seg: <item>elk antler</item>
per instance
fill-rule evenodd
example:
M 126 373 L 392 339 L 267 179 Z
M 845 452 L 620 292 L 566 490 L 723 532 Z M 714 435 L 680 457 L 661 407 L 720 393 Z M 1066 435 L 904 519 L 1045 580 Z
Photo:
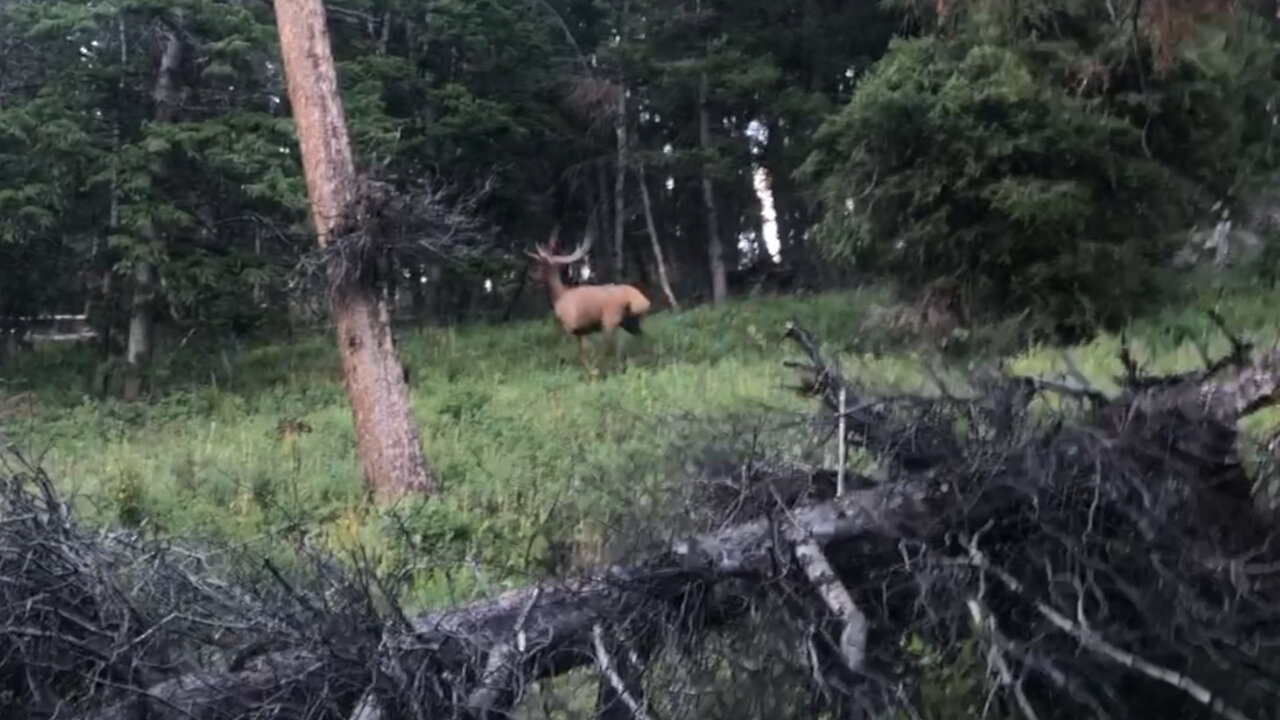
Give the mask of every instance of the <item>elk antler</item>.
M 551 234 L 551 238 L 546 246 L 538 246 L 536 250 L 538 258 L 551 265 L 570 265 L 582 259 L 590 249 L 593 239 L 591 234 L 587 233 L 585 240 L 570 255 L 554 255 L 560 227 L 558 222 Z
M 556 250 L 561 223 L 557 222 L 551 231 L 549 239 L 545 245 L 536 243 L 534 251 L 525 251 L 526 255 L 536 260 L 548 261 L 549 256 Z

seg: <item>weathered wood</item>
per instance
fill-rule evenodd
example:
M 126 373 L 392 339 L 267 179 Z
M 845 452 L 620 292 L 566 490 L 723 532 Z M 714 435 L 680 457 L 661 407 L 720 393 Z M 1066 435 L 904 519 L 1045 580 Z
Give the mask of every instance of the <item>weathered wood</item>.
M 637 183 L 640 189 L 643 210 L 647 229 L 655 259 L 660 285 L 670 307 L 679 313 L 680 307 L 671 286 L 667 265 L 659 238 L 643 163 L 637 166 Z

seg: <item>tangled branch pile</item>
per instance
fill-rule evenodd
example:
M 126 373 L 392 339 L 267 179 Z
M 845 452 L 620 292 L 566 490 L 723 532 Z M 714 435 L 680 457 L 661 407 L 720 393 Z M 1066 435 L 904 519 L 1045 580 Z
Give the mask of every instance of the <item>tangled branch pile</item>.
M 883 716 L 884 711 L 927 717 L 929 671 L 912 655 L 910 638 L 937 650 L 945 666 L 977 649 L 976 698 L 1004 717 L 1276 718 L 1280 649 L 1280 565 L 1271 513 L 1257 501 L 1237 450 L 1237 420 L 1271 403 L 1280 391 L 1280 348 L 1254 357 L 1246 346 L 1197 373 L 1144 379 L 1129 360 L 1121 392 L 1110 398 L 1087 388 L 1018 377 L 972 377 L 973 397 L 874 397 L 829 365 L 806 332 L 791 326 L 787 333 L 806 353 L 803 390 L 820 398 L 828 419 L 843 406 L 843 440 L 879 461 L 881 479 L 749 463 L 704 489 L 702 511 L 720 508 L 719 529 L 670 542 L 632 562 L 512 591 L 488 600 L 411 619 L 374 597 L 374 582 L 328 569 L 306 584 L 278 579 L 272 592 L 212 580 L 190 559 L 84 534 L 73 525 L 45 483 L 15 477 L 0 522 L 0 593 L 7 617 L 0 668 L 10 708 L 23 707 L 27 717 L 140 718 L 506 718 L 539 682 L 582 668 L 595 678 L 598 718 Z M 1077 403 L 1074 413 L 1051 411 L 1032 402 L 1049 392 Z
M 823 363 L 812 340 L 795 327 L 789 333 L 808 351 L 807 386 L 833 411 L 845 388 L 849 435 L 889 467 L 893 485 L 911 489 L 922 513 L 848 547 L 832 543 L 826 549 L 847 584 L 861 589 L 857 603 L 872 615 L 872 626 L 919 632 L 939 646 L 955 648 L 965 638 L 976 639 L 991 675 L 989 689 L 1023 717 L 1195 717 L 1207 712 L 1230 718 L 1276 717 L 1280 580 L 1274 517 L 1254 498 L 1253 483 L 1240 462 L 1236 422 L 1273 402 L 1280 387 L 1280 350 L 1250 361 L 1250 348 L 1233 339 L 1233 354 L 1195 373 L 1144 379 L 1125 349 L 1122 391 L 1111 399 L 1083 385 L 1066 385 L 1019 377 L 974 378 L 985 391 L 975 399 L 868 398 Z M 1047 392 L 1079 402 L 1078 413 L 1033 413 L 1032 399 Z M 879 658 L 886 668 L 902 661 L 886 643 Z

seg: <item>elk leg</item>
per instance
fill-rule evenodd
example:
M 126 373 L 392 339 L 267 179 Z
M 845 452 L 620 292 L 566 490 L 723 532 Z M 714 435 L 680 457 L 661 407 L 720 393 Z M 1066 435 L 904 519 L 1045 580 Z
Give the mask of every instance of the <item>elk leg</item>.
M 619 326 L 629 334 L 621 338 L 626 342 L 628 349 L 627 355 L 628 359 L 632 356 L 630 350 L 636 340 L 645 338 L 641 325 L 641 318 L 633 315 L 627 315 Z
M 578 355 L 580 363 L 584 368 L 589 370 L 586 359 L 585 336 L 579 334 L 577 337 L 579 348 Z
M 620 365 L 620 356 L 618 340 L 618 335 L 615 328 L 611 328 L 606 331 L 606 340 L 613 365 L 616 367 Z
M 620 325 L 625 331 L 634 336 L 639 336 L 643 334 L 640 317 L 632 315 L 628 315 L 621 321 Z

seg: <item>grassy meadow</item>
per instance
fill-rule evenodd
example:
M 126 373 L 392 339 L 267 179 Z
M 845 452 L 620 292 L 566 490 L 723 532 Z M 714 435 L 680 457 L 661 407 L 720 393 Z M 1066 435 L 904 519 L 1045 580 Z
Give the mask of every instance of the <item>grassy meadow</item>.
M 643 339 L 628 339 L 629 369 L 590 378 L 576 364 L 576 344 L 556 333 L 549 319 L 509 324 L 401 330 L 401 357 L 413 369 L 412 400 L 442 490 L 435 497 L 378 511 L 365 498 L 332 337 L 325 332 L 281 342 L 174 351 L 154 370 L 155 397 L 145 405 L 93 400 L 87 394 L 96 360 L 77 348 L 41 348 L 8 371 L 0 390 L 0 430 L 7 442 L 40 461 L 90 522 L 206 541 L 239 551 L 282 556 L 300 537 L 342 553 L 361 547 L 385 570 L 411 571 L 418 602 L 456 601 L 507 587 L 558 562 L 588 563 L 601 558 L 611 522 L 625 513 L 666 513 L 663 488 L 686 473 L 685 463 L 708 448 L 756 442 L 779 454 L 822 460 L 833 450 L 810 447 L 795 423 L 814 407 L 784 387 L 794 379 L 781 364 L 797 352 L 781 340 L 785 321 L 794 319 L 817 336 L 848 372 L 876 387 L 929 390 L 932 380 L 921 364 L 945 362 L 887 322 L 879 310 L 893 302 L 887 291 L 871 289 L 811 296 L 763 297 L 652 317 Z M 1196 301 L 1135 324 L 1130 333 L 1135 352 L 1154 372 L 1195 366 L 1197 340 L 1220 352 L 1227 345 L 1201 310 L 1215 305 L 1231 324 L 1259 343 L 1280 338 L 1275 309 L 1280 292 L 1251 291 Z M 1104 390 L 1118 371 L 1118 337 L 1106 336 L 1066 351 L 1075 366 Z M 1064 370 L 1064 349 L 1035 346 L 1007 357 L 1015 371 L 1051 376 Z M 946 361 L 954 368 L 989 355 L 994 341 L 978 332 L 967 351 Z M 1250 422 L 1255 430 L 1273 421 L 1269 415 Z

